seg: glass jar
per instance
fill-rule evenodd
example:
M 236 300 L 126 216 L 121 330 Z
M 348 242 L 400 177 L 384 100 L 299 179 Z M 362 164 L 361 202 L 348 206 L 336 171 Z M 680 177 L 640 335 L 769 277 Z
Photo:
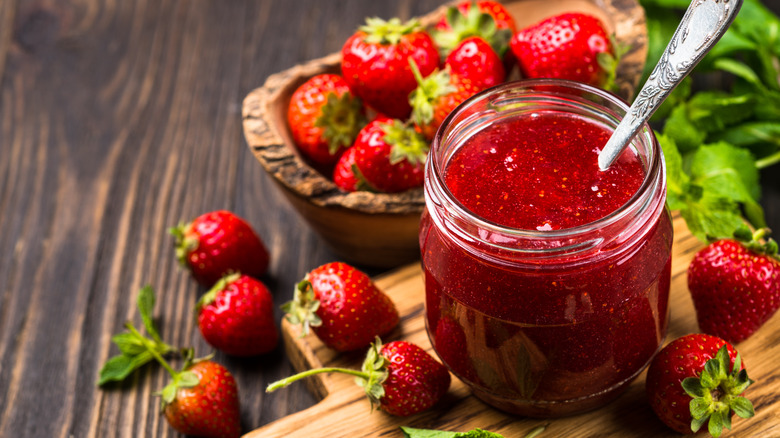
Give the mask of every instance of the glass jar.
M 610 93 L 579 83 L 550 79 L 514 81 L 485 91 L 468 100 L 449 115 L 434 139 L 427 164 L 425 182 L 426 209 L 420 227 L 421 260 L 424 272 L 426 328 L 434 349 L 451 371 L 471 388 L 474 395 L 500 409 L 525 416 L 548 417 L 572 414 L 598 407 L 615 398 L 644 369 L 663 342 L 667 327 L 673 229 L 665 201 L 665 172 L 662 152 L 649 126 L 644 127 L 619 161 L 637 162 L 636 186 L 620 187 L 630 179 L 622 176 L 613 181 L 616 190 L 630 190 L 626 200 L 596 219 L 557 228 L 548 221 L 533 228 L 522 224 L 525 216 L 534 216 L 526 206 L 509 215 L 500 215 L 519 191 L 526 190 L 533 180 L 557 177 L 562 187 L 572 180 L 558 178 L 558 172 L 580 179 L 593 176 L 598 151 L 629 107 Z M 466 154 L 466 147 L 488 154 L 510 142 L 514 148 L 524 148 L 527 139 L 535 149 L 546 148 L 559 164 L 528 167 L 535 156 L 505 156 L 497 171 L 475 171 L 469 166 L 475 157 Z M 585 160 L 557 141 L 558 129 L 565 130 L 573 123 L 605 132 L 600 137 L 580 139 L 593 151 Z M 601 200 L 602 190 L 594 186 L 595 200 L 567 199 L 565 190 L 547 208 L 562 212 L 560 222 L 567 224 Z M 551 137 L 537 138 L 536 130 L 518 131 L 537 121 L 553 126 Z M 508 190 L 501 196 L 502 185 L 488 185 L 503 172 L 518 172 L 511 176 Z M 466 189 L 471 194 L 468 203 L 459 197 Z M 480 210 L 484 198 L 491 202 Z

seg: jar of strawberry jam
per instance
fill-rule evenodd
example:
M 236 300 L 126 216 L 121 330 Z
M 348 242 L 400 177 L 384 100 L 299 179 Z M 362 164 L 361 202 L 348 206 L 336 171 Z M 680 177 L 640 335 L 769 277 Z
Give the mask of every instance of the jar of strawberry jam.
M 448 117 L 435 137 L 427 164 L 425 183 L 426 207 L 420 229 L 421 256 L 426 294 L 426 328 L 435 350 L 445 364 L 485 402 L 511 413 L 539 417 L 561 416 L 593 409 L 618 396 L 646 366 L 661 345 L 667 329 L 672 237 L 671 217 L 665 206 L 664 158 L 650 128 L 645 126 L 632 144 L 608 170 L 600 171 L 596 158 L 628 106 L 614 95 L 583 84 L 557 80 L 525 80 L 494 87 L 466 101 Z

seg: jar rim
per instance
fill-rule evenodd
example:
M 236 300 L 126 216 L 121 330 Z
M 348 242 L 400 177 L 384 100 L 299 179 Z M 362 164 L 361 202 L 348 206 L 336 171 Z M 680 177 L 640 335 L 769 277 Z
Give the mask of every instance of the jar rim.
M 632 141 L 632 145 L 639 143 L 648 143 L 647 147 L 649 159 L 645 167 L 645 176 L 639 188 L 623 205 L 606 215 L 594 221 L 573 227 L 544 231 L 511 227 L 485 219 L 464 206 L 443 182 L 444 170 L 436 153 L 446 139 L 447 134 L 453 129 L 453 124 L 462 113 L 480 102 L 513 90 L 552 87 L 559 89 L 569 89 L 592 94 L 617 107 L 623 114 L 616 117 L 623 117 L 628 114 L 629 106 L 623 99 L 613 93 L 587 84 L 561 79 L 522 79 L 503 83 L 485 90 L 472 96 L 457 107 L 445 118 L 432 143 L 431 152 L 426 168 L 426 174 L 432 171 L 434 178 L 426 175 L 426 180 L 434 179 L 440 182 L 437 191 L 442 192 L 447 197 L 448 207 L 454 209 L 457 216 L 467 219 L 482 229 L 523 239 L 548 240 L 568 239 L 593 232 L 625 219 L 627 215 L 641 213 L 650 207 L 653 193 L 659 183 L 665 194 L 665 165 L 662 151 L 649 125 L 645 123 Z M 598 102 L 591 102 L 593 106 L 605 110 L 609 109 Z M 609 126 L 613 131 L 615 126 Z

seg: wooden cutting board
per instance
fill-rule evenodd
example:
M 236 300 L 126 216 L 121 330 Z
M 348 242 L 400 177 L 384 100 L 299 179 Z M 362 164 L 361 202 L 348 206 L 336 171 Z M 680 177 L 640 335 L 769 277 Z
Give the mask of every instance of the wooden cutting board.
M 522 437 L 537 426 L 546 426 L 541 438 L 572 437 L 679 437 L 656 418 L 644 396 L 644 372 L 622 396 L 602 408 L 583 414 L 563 418 L 539 420 L 509 415 L 490 407 L 471 395 L 466 386 L 455 377 L 448 393 L 432 410 L 406 418 L 393 417 L 380 411 L 371 412 L 369 402 L 352 377 L 340 374 L 323 374 L 294 384 L 306 384 L 321 401 L 312 407 L 269 424 L 247 434 L 248 438 L 295 437 L 402 437 L 400 426 L 458 431 L 480 428 L 511 437 Z M 747 392 L 757 411 L 756 416 L 748 420 L 735 418 L 732 431 L 723 436 L 744 437 L 780 437 L 780 367 L 776 364 L 780 358 L 780 316 L 776 315 L 766 325 L 749 339 L 736 346 L 742 354 L 750 375 L 756 382 Z M 416 263 L 376 278 L 376 282 L 394 301 L 401 315 L 400 326 L 383 341 L 402 339 L 415 343 L 432 352 L 431 346 L 424 327 L 424 294 L 420 267 Z M 690 235 L 683 220 L 675 215 L 671 297 L 671 316 L 667 341 L 698 331 L 693 306 L 686 285 L 686 271 L 691 258 L 703 245 Z M 299 329 L 283 321 L 282 330 L 289 359 L 298 371 L 325 366 L 361 367 L 363 353 L 338 354 L 326 347 L 312 334 L 301 338 Z

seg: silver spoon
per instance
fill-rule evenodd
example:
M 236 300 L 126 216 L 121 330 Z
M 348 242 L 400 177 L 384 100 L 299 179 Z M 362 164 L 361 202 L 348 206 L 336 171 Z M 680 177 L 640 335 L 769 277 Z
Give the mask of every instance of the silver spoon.
M 742 0 L 693 0 L 657 64 L 631 106 L 598 156 L 598 163 L 601 170 L 606 170 L 620 155 L 655 111 L 674 89 L 710 50 L 726 31 L 736 16 L 742 4 Z

